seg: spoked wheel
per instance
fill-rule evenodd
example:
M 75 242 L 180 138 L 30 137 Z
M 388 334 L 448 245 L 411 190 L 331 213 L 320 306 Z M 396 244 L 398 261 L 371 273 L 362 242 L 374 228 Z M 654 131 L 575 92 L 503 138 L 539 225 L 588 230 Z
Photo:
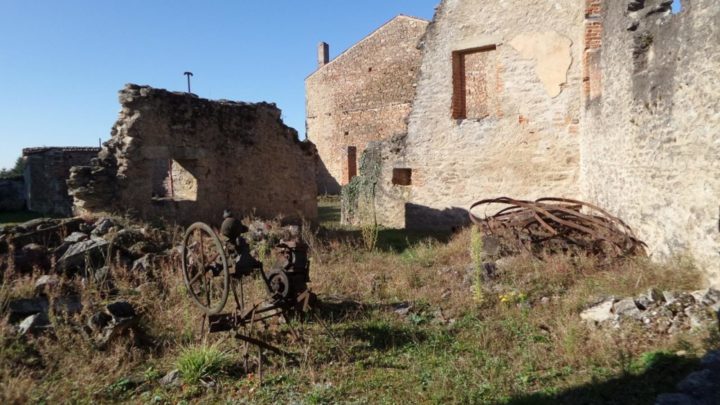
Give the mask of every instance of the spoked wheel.
M 189 293 L 194 302 L 208 315 L 218 314 L 222 311 L 227 301 L 229 289 L 229 273 L 227 260 L 222 243 L 216 233 L 207 224 L 198 222 L 191 225 L 184 235 L 182 249 L 182 264 L 184 280 Z

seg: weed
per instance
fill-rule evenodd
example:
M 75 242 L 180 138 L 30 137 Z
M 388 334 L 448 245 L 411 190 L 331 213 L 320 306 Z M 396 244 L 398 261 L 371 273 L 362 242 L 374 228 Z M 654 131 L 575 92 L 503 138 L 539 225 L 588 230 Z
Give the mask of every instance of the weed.
M 228 366 L 230 359 L 228 354 L 214 346 L 206 346 L 187 347 L 182 350 L 176 361 L 176 366 L 180 373 L 184 381 L 190 384 L 196 384 L 203 378 L 213 377 L 218 375 Z
M 485 300 L 483 288 L 483 274 L 484 270 L 483 265 L 484 255 L 482 234 L 476 227 L 472 227 L 471 234 L 471 245 L 470 243 L 471 256 L 474 267 L 474 277 L 473 294 L 476 302 L 481 303 Z

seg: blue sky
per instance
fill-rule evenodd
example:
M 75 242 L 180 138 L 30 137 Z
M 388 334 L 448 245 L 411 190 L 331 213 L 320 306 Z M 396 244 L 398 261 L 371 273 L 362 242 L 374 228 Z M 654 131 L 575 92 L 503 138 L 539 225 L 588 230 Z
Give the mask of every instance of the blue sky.
M 147 84 L 156 87 L 182 91 L 186 88 L 185 70 L 193 71 L 192 91 L 204 98 L 275 102 L 282 109 L 284 120 L 304 137 L 304 78 L 316 69 L 316 44 L 322 40 L 330 43 L 332 58 L 399 13 L 431 19 L 438 0 L 307 0 L 223 1 L 131 0 L 117 1 L 83 0 L 53 1 L 0 0 L 0 167 L 11 167 L 23 147 L 93 145 L 106 140 L 119 110 L 116 93 L 126 83 Z
M 186 84 L 182 71 L 194 72 L 193 92 L 205 98 L 276 102 L 282 110 L 285 121 L 304 137 L 304 78 L 316 68 L 316 44 L 322 40 L 330 43 L 333 57 L 399 13 L 430 19 L 439 0 L 301 0 L 229 1 L 135 0 L 113 1 L 91 0 L 0 0 L 0 167 L 11 167 L 23 147 L 97 145 L 99 139 L 107 140 L 118 111 L 117 91 L 129 82 L 174 90 L 185 90 Z

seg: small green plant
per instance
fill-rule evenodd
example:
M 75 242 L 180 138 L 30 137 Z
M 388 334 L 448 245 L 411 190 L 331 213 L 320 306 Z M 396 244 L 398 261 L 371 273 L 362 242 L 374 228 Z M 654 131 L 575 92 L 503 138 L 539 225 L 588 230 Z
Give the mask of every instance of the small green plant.
M 365 207 L 362 211 L 368 211 L 363 217 L 361 229 L 361 235 L 366 249 L 370 252 L 376 249 L 379 233 L 379 227 L 377 221 L 377 217 L 375 205 L 375 186 L 373 185 L 371 194 L 366 197 L 366 203 L 362 205 Z
M 473 289 L 473 294 L 476 302 L 481 303 L 485 300 L 483 288 L 483 261 L 484 255 L 482 233 L 474 226 L 471 231 L 471 257 L 473 262 L 475 274 Z
M 144 378 L 149 381 L 153 381 L 157 380 L 162 377 L 162 373 L 158 370 L 156 369 L 152 366 L 151 366 L 145 370 L 143 374 Z
M 195 384 L 202 378 L 210 377 L 220 374 L 229 363 L 230 359 L 228 354 L 214 346 L 204 346 L 188 347 L 182 350 L 177 360 L 176 366 L 180 373 L 184 381 L 190 384 Z

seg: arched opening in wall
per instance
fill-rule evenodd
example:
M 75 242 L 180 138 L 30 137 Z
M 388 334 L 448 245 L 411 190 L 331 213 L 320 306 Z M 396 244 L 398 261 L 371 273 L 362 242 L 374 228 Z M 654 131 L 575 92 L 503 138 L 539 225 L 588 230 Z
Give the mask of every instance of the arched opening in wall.
M 682 4 L 681 0 L 673 0 L 672 7 L 671 5 L 671 10 L 672 14 L 677 14 L 681 12 L 682 10 Z
M 184 166 L 190 166 L 186 161 L 184 165 L 179 161 L 168 159 L 158 159 L 153 161 L 151 169 L 152 189 L 152 200 L 159 200 L 190 201 L 197 201 L 197 178 Z

